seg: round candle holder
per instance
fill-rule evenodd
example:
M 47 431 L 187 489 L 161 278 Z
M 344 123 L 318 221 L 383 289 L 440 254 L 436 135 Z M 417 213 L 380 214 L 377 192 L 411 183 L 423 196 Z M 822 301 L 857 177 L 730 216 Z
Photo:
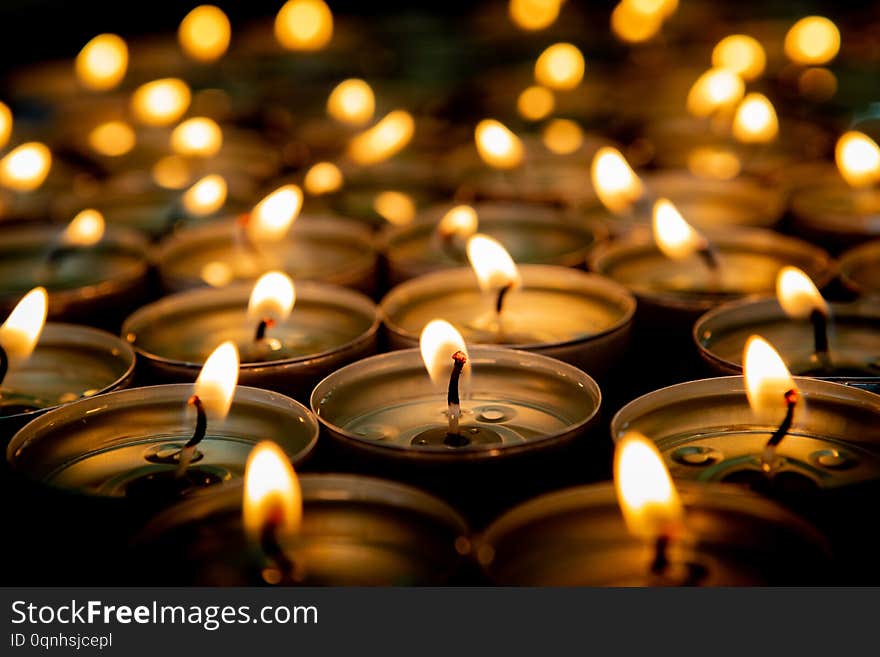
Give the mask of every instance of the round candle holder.
M 710 311 L 697 320 L 693 329 L 693 337 L 702 358 L 714 372 L 721 374 L 741 374 L 743 349 L 749 337 L 757 333 L 770 342 L 783 358 L 791 372 L 796 375 L 814 377 L 880 377 L 880 306 L 866 301 L 843 304 L 830 304 L 830 317 L 829 328 L 831 367 L 824 367 L 816 360 L 813 350 L 814 341 L 812 324 L 807 320 L 792 319 L 787 316 L 775 298 L 751 298 L 722 305 Z
M 545 206 L 509 203 L 481 203 L 474 206 L 479 218 L 479 230 L 502 243 L 516 263 L 551 264 L 572 267 L 583 266 L 589 249 L 606 238 L 607 230 L 597 222 L 574 220 L 551 208 Z M 381 238 L 388 279 L 392 285 L 430 272 L 468 264 L 464 248 L 448 244 L 437 234 L 437 225 L 450 206 L 446 205 L 427 210 L 418 222 L 402 227 L 388 226 Z
M 135 312 L 123 323 L 122 334 L 138 353 L 140 373 L 152 383 L 195 382 L 205 360 L 219 343 L 230 340 L 237 344 L 241 360 L 239 384 L 274 390 L 305 401 L 320 379 L 342 366 L 376 352 L 379 322 L 378 309 L 366 296 L 346 288 L 305 281 L 296 283 L 296 306 L 287 319 L 272 326 L 263 340 L 255 341 L 255 321 L 246 313 L 252 285 L 236 285 L 221 289 L 191 290 L 166 297 Z
M 101 242 L 93 246 L 68 248 L 58 259 L 50 260 L 53 245 L 58 244 L 62 229 L 52 226 L 6 228 L 0 240 L 0 317 L 8 314 L 23 295 L 36 286 L 45 286 L 49 295 L 48 320 L 81 323 L 116 329 L 123 318 L 137 306 L 146 293 L 149 264 L 146 241 L 137 233 L 108 227 Z
M 505 302 L 502 327 L 499 332 L 495 310 L 495 296 L 482 293 L 471 268 L 463 268 L 433 273 L 413 279 L 394 288 L 381 302 L 383 321 L 390 349 L 418 347 L 421 330 L 432 319 L 442 317 L 457 327 L 469 344 L 505 345 L 562 360 L 599 377 L 610 369 L 627 346 L 636 308 L 636 301 L 624 287 L 599 276 L 567 268 L 538 265 L 523 265 L 518 268 L 523 281 L 521 287 L 509 294 Z
M 428 585 L 444 584 L 456 574 L 468 545 L 468 527 L 458 513 L 438 499 L 410 486 L 370 477 L 337 474 L 305 475 L 299 477 L 303 499 L 303 522 L 299 535 L 281 543 L 284 550 L 295 566 L 295 584 L 349 586 Z M 233 484 L 195 495 L 157 516 L 135 540 L 135 553 L 149 554 L 149 581 L 178 585 L 262 585 L 260 572 L 266 560 L 247 539 L 241 522 L 243 486 Z
M 174 292 L 212 284 L 218 288 L 233 282 L 253 281 L 268 270 L 281 268 L 295 280 L 316 280 L 350 287 L 369 293 L 374 289 L 377 256 L 369 233 L 355 223 L 331 217 L 300 217 L 282 241 L 260 246 L 260 253 L 254 253 L 237 243 L 238 228 L 236 222 L 219 222 L 182 230 L 161 242 L 156 255 L 161 282 L 167 291 Z
M 82 326 L 54 323 L 49 323 L 44 327 L 36 347 L 30 358 L 9 373 L 0 387 L 0 438 L 5 443 L 16 431 L 36 417 L 56 407 L 76 400 L 127 387 L 132 382 L 135 366 L 135 354 L 129 345 L 109 333 Z
M 668 547 L 669 564 L 660 575 L 650 572 L 655 546 L 630 535 L 625 524 L 612 483 L 570 488 L 540 496 L 516 507 L 496 519 L 475 542 L 475 553 L 488 579 L 496 585 L 533 586 L 706 586 L 797 585 L 825 583 L 830 579 L 832 566 L 826 541 L 814 527 L 782 507 L 762 497 L 729 486 L 681 483 L 677 485 L 685 512 L 685 529 Z
M 840 259 L 840 278 L 845 287 L 858 295 L 875 296 L 880 295 L 880 239 L 851 249 L 843 254 Z
M 829 245 L 835 249 L 843 249 L 859 245 L 866 241 L 880 237 L 880 191 L 873 189 L 851 189 L 840 180 L 839 174 L 835 174 L 837 180 L 798 189 L 793 192 L 790 203 L 794 226 L 801 234 L 815 242 Z

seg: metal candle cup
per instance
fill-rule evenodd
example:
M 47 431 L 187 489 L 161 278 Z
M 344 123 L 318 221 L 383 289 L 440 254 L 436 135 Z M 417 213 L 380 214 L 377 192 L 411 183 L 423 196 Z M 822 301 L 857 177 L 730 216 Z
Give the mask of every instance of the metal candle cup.
M 241 358 L 239 383 L 275 390 L 306 401 L 316 383 L 339 367 L 375 352 L 379 322 L 377 308 L 367 297 L 348 289 L 319 283 L 297 282 L 296 287 L 296 303 L 291 316 L 267 330 L 267 340 L 255 341 L 254 336 L 256 325 L 247 312 L 252 285 L 236 285 L 221 289 L 192 290 L 166 297 L 141 309 L 129 317 L 123 325 L 122 333 L 139 354 L 142 373 L 151 381 L 159 383 L 194 381 L 208 355 L 221 342 L 231 340 L 237 344 Z
M 418 346 L 421 331 L 432 318 L 442 317 L 454 324 L 471 344 L 502 344 L 559 359 L 598 376 L 607 371 L 626 347 L 635 311 L 635 300 L 622 286 L 598 276 L 567 268 L 538 265 L 523 265 L 518 268 L 523 279 L 521 287 L 507 295 L 503 312 L 503 333 L 496 331 L 495 296 L 482 293 L 471 268 L 462 268 L 425 275 L 397 286 L 383 300 L 381 305 L 390 348 L 398 349 Z
M 282 269 L 295 280 L 315 280 L 342 285 L 370 293 L 375 287 L 376 254 L 369 234 L 355 223 L 330 217 L 300 217 L 283 240 L 279 242 L 259 245 L 266 257 L 259 257 L 238 245 L 236 239 L 239 229 L 235 222 L 214 223 L 182 230 L 161 243 L 156 254 L 160 276 L 165 289 L 171 292 L 206 286 L 205 267 L 222 268 L 220 281 L 226 283 L 252 281 L 270 269 Z M 208 274 L 208 279 L 217 281 Z
M 44 327 L 35 350 L 31 356 L 7 375 L 0 387 L 0 437 L 4 442 L 29 421 L 55 407 L 86 397 L 127 387 L 133 378 L 135 363 L 135 354 L 129 345 L 111 334 L 86 327 L 66 324 L 50 323 Z
M 611 483 L 577 487 L 550 493 L 517 506 L 495 520 L 475 542 L 475 552 L 489 580 L 498 585 L 531 586 L 676 586 L 787 585 L 828 582 L 830 572 L 830 558 L 824 539 L 811 525 L 769 500 L 728 486 L 684 484 L 677 484 L 685 509 L 685 529 L 668 547 L 669 564 L 663 574 L 651 573 L 654 546 L 631 535 L 625 524 Z
M 351 475 L 304 475 L 299 477 L 303 498 L 303 522 L 299 535 L 283 543 L 282 547 L 296 567 L 303 585 L 369 586 L 442 584 L 455 574 L 463 556 L 458 552 L 467 548 L 467 527 L 463 519 L 445 503 L 417 489 L 381 479 Z M 260 572 L 264 558 L 247 540 L 242 523 L 242 487 L 234 484 L 196 495 L 158 515 L 137 538 L 134 552 L 150 554 L 150 581 L 173 585 L 251 585 L 261 583 Z
M 840 279 L 847 288 L 857 294 L 873 296 L 880 296 L 880 241 L 874 241 L 854 248 L 844 253 L 840 260 Z
M 833 180 L 795 190 L 790 201 L 795 228 L 802 234 L 817 242 L 830 245 L 835 249 L 842 249 L 858 245 L 868 240 L 877 238 L 880 233 L 880 190 L 871 188 L 865 189 L 853 189 L 845 185 L 836 172 Z

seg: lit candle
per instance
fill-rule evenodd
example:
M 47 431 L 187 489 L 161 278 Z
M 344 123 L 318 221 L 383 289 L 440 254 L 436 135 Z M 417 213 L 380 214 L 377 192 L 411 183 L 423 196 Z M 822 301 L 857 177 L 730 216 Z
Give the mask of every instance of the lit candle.
M 164 126 L 172 124 L 179 120 L 187 110 L 191 101 L 191 92 L 189 87 L 184 81 L 174 78 L 165 78 L 146 83 L 137 88 L 132 96 L 131 105 L 133 114 L 138 121 L 148 126 Z
M 128 65 L 128 49 L 125 41 L 115 34 L 102 34 L 95 37 L 86 44 L 77 56 L 75 62 L 75 70 L 77 77 L 82 85 L 90 89 L 98 91 L 104 91 L 112 89 L 120 84 L 126 73 Z
M 328 44 L 333 34 L 333 16 L 328 6 L 321 0 L 288 0 L 279 11 L 275 18 L 274 29 L 276 38 L 285 49 L 297 51 L 315 51 L 320 50 Z
M 204 63 L 215 61 L 224 55 L 229 46 L 231 35 L 231 27 L 228 17 L 220 8 L 212 5 L 200 5 L 189 12 L 180 23 L 178 30 L 178 40 L 184 53 L 191 58 Z

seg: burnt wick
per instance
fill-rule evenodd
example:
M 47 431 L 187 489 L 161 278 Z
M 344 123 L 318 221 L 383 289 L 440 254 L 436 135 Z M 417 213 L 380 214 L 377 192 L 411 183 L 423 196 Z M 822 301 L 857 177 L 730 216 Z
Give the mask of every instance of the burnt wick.
M 461 414 L 460 397 L 459 388 L 461 375 L 464 367 L 467 362 L 467 355 L 462 351 L 457 351 L 452 355 L 453 363 L 453 369 L 450 377 L 447 397 L 448 409 L 448 428 L 446 437 L 444 441 L 446 445 L 455 446 L 462 446 L 468 444 L 467 438 L 461 435 L 459 431 L 459 422 Z
M 263 318 L 259 323 L 255 332 L 254 338 L 254 342 L 259 342 L 264 340 L 266 336 L 266 330 L 274 326 L 275 324 L 275 320 L 268 318 Z
M 717 251 L 713 245 L 707 241 L 697 252 L 706 265 L 708 269 L 714 273 L 718 273 L 720 266 L 719 258 Z
M 655 544 L 654 558 L 651 565 L 651 573 L 658 576 L 664 574 L 669 567 L 668 550 L 670 540 L 668 535 L 663 534 L 657 537 Z
M 263 554 L 275 567 L 263 570 L 263 578 L 267 583 L 276 584 L 294 581 L 295 564 L 288 556 L 280 544 L 278 537 L 278 530 L 283 520 L 283 509 L 281 505 L 275 505 L 269 513 L 260 533 L 260 547 Z
M 814 341 L 814 355 L 821 366 L 826 369 L 831 369 L 831 361 L 829 352 L 828 329 L 828 315 L 820 309 L 814 309 L 810 314 L 810 320 L 813 327 Z
M 196 426 L 193 435 L 180 451 L 179 454 L 178 466 L 175 475 L 178 479 L 183 477 L 192 461 L 195 455 L 197 445 L 203 440 L 206 434 L 207 420 L 204 406 L 200 398 L 196 395 L 192 395 L 186 403 L 195 407 L 197 413 Z
M 502 311 L 506 296 L 511 291 L 513 287 L 513 283 L 509 283 L 500 289 L 497 296 L 495 308 L 496 310 L 496 314 L 500 316 Z
M 791 389 L 785 392 L 784 397 L 787 409 L 785 417 L 780 425 L 770 438 L 766 444 L 762 456 L 762 461 L 761 466 L 765 473 L 772 474 L 774 467 L 775 457 L 777 448 L 788 433 L 793 423 L 794 413 L 799 397 L 797 390 Z

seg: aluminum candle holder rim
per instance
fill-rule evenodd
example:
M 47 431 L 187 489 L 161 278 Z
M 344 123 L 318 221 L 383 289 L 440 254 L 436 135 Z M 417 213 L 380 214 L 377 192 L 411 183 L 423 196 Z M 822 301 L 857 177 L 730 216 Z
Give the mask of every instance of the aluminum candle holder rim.
M 142 307 L 127 317 L 120 331 L 127 344 L 131 344 L 135 352 L 141 357 L 159 364 L 197 369 L 205 363 L 180 360 L 163 356 L 144 349 L 127 338 L 136 322 L 149 311 L 155 311 L 186 298 L 191 299 L 196 305 L 208 307 L 211 299 L 233 301 L 228 297 L 243 293 L 245 301 L 241 309 L 246 310 L 248 297 L 253 288 L 252 284 L 246 282 L 233 284 L 220 288 L 198 288 L 174 293 Z M 354 348 L 373 339 L 381 324 L 381 317 L 374 303 L 365 295 L 346 287 L 315 281 L 303 280 L 295 282 L 298 298 L 318 293 L 323 290 L 345 295 L 349 301 L 356 301 L 374 308 L 373 319 L 368 329 L 352 340 L 338 347 L 311 354 L 268 361 L 241 362 L 239 366 L 240 370 L 255 374 L 267 368 L 278 366 L 306 363 L 316 363 L 340 352 Z M 192 304 L 189 309 L 198 307 Z M 297 312 L 294 306 L 293 313 Z
M 622 329 L 633 320 L 636 312 L 637 302 L 633 294 L 622 285 L 600 274 L 592 273 L 555 265 L 529 264 L 516 265 L 523 278 L 523 289 L 527 289 L 530 274 L 547 276 L 554 274 L 567 276 L 572 280 L 578 280 L 589 283 L 592 288 L 607 293 L 614 293 L 625 307 L 621 317 L 611 325 L 600 331 L 582 336 L 554 342 L 518 343 L 507 347 L 517 350 L 528 351 L 569 346 L 609 335 Z M 420 284 L 443 280 L 451 277 L 472 281 L 474 290 L 479 290 L 476 275 L 470 267 L 460 267 L 425 274 L 401 283 L 393 288 L 384 296 L 379 305 L 382 317 L 382 322 L 388 331 L 404 339 L 418 341 L 419 335 L 405 329 L 395 322 L 388 308 L 391 302 L 396 301 L 395 297 L 406 292 Z M 482 345 L 478 342 L 471 344 Z
M 880 240 L 874 240 L 850 249 L 844 252 L 839 261 L 840 278 L 845 287 L 858 294 L 873 296 L 880 294 L 880 289 L 865 288 L 852 274 L 857 267 L 874 262 L 880 272 Z
M 333 388 L 333 384 L 365 363 L 380 363 L 384 372 L 394 371 L 394 366 L 398 361 L 405 363 L 413 359 L 423 369 L 420 348 L 406 349 L 375 355 L 345 366 L 324 378 L 314 389 L 310 398 L 310 407 L 319 424 L 327 431 L 343 438 L 347 444 L 352 445 L 375 456 L 403 458 L 413 462 L 439 463 L 478 462 L 495 458 L 504 454 L 511 455 L 528 453 L 546 446 L 569 441 L 585 430 L 598 420 L 603 399 L 600 387 L 588 374 L 569 364 L 547 356 L 521 350 L 477 345 L 468 349 L 472 367 L 476 370 L 481 358 L 494 360 L 519 358 L 538 363 L 558 375 L 565 375 L 566 379 L 580 381 L 579 385 L 594 399 L 594 406 L 586 417 L 560 431 L 524 443 L 498 446 L 472 446 L 451 452 L 446 450 L 425 448 L 413 449 L 406 445 L 378 444 L 333 423 L 321 413 L 321 402 Z

